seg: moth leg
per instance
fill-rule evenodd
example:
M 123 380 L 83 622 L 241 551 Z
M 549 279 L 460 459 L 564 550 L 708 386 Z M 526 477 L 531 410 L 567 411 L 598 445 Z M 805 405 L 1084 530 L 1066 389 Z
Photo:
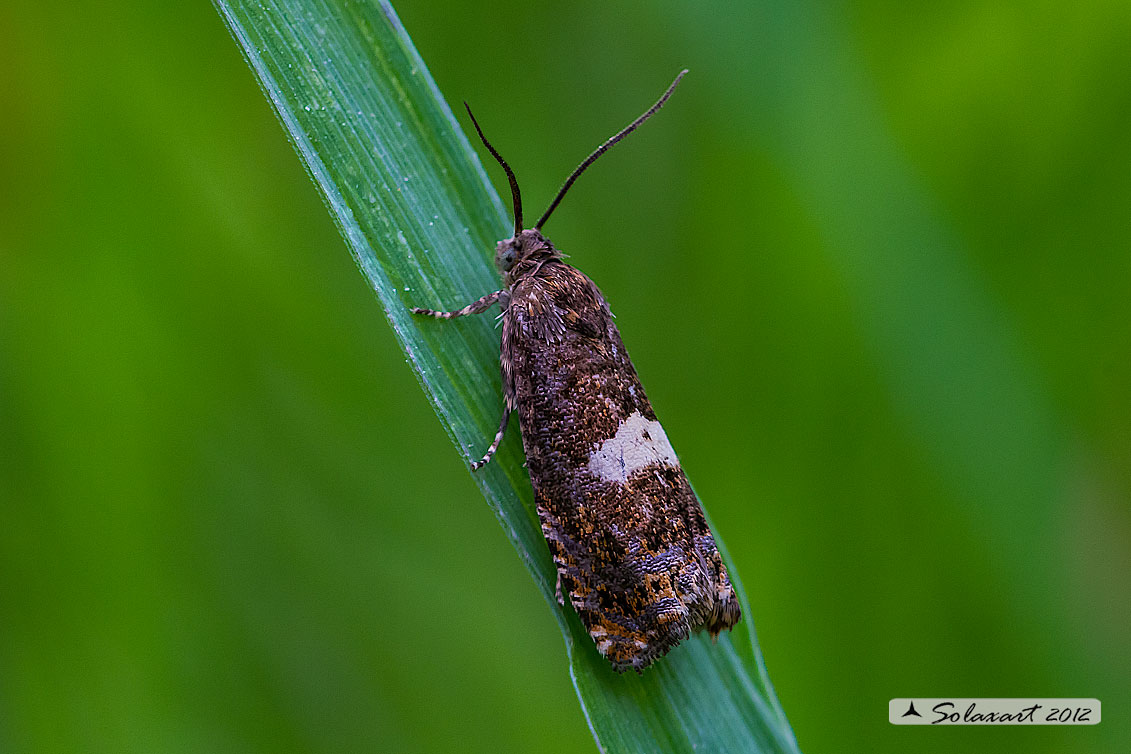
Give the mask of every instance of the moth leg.
M 509 405 L 504 405 L 504 408 L 499 428 L 495 437 L 482 459 L 473 463 L 471 467 L 473 471 L 477 470 L 485 465 L 491 460 L 502 440 L 507 426 L 511 409 Z
M 559 606 L 564 607 L 564 598 L 562 590 L 561 572 L 559 570 L 556 577 L 555 594 Z
M 412 313 L 422 315 L 431 316 L 440 319 L 449 319 L 470 314 L 474 314 L 483 312 L 502 297 L 505 292 L 501 290 L 487 294 L 465 307 L 456 311 L 440 311 L 415 307 L 411 308 Z

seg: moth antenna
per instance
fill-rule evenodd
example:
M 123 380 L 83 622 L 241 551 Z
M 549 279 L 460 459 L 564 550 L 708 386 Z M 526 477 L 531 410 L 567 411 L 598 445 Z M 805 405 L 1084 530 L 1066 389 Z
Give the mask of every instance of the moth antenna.
M 512 193 L 512 202 L 515 226 L 514 235 L 516 239 L 523 229 L 522 220 L 522 207 L 520 191 L 515 174 L 507 163 L 487 139 L 475 118 L 469 106 L 465 100 L 464 105 L 479 136 L 484 144 L 491 154 L 503 168 L 508 178 Z
M 677 76 L 673 82 L 655 104 L 630 124 L 602 144 L 587 157 L 570 175 L 559 190 L 549 207 L 534 226 L 535 231 L 542 228 L 574 182 L 593 162 L 611 147 L 635 130 L 653 115 L 664 105 L 688 70 L 684 69 Z

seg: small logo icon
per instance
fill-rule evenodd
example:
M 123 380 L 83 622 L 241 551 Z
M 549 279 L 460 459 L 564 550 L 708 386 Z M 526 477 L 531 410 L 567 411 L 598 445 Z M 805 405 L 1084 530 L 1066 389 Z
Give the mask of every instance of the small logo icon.
M 903 713 L 902 717 L 906 717 L 910 716 L 921 717 L 920 713 L 916 710 L 914 704 L 913 700 L 911 700 L 907 711 Z

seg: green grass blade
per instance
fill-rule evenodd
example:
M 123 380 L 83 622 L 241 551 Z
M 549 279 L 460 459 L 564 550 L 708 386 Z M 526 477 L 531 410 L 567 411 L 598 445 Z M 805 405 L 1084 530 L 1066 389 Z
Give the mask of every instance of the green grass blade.
M 371 283 L 426 393 L 466 462 L 479 455 L 496 428 L 501 405 L 497 334 L 488 315 L 448 322 L 413 319 L 408 307 L 453 308 L 500 286 L 489 260 L 496 240 L 509 234 L 507 215 L 468 142 L 389 5 L 331 0 L 217 0 L 217 5 L 325 199 L 358 264 Z M 745 613 L 743 623 L 715 645 L 701 636 L 684 643 L 642 676 L 617 676 L 597 653 L 573 612 L 560 609 L 554 598 L 554 570 L 535 515 L 517 433 L 511 433 L 491 465 L 474 477 L 555 613 L 566 641 L 573 681 L 596 740 L 603 751 L 796 752 L 791 728 L 774 696 L 753 635 L 751 611 L 733 565 L 723 548 Z

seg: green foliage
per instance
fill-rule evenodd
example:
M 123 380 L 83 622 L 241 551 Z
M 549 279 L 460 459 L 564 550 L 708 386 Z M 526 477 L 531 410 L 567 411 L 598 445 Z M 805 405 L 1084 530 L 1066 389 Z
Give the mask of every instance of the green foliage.
M 932 4 L 776 0 L 754 3 L 500 0 L 487 6 L 443 0 L 396 0 L 398 15 L 445 96 L 467 100 L 519 176 L 528 205 L 540 211 L 581 157 L 634 116 L 684 67 L 691 70 L 668 108 L 580 180 L 548 227 L 555 244 L 603 288 L 655 407 L 730 550 L 775 688 L 803 750 L 890 753 L 1121 751 L 1131 736 L 1131 647 L 1131 517 L 1131 328 L 1129 324 L 1131 4 L 1115 0 L 1061 4 L 989 0 Z M 0 126 L 0 750 L 15 752 L 398 752 L 592 752 L 595 748 L 569 675 L 544 570 L 533 581 L 477 487 L 448 438 L 367 284 L 216 10 L 207 3 L 53 4 L 17 0 L 1 10 Z M 404 236 L 418 264 L 432 264 L 437 218 L 456 196 L 471 202 L 457 254 L 423 283 L 397 280 L 390 306 L 462 303 L 497 284 L 486 259 L 508 226 L 451 119 L 433 109 L 450 163 L 415 223 L 427 242 Z M 886 699 L 908 693 L 1095 695 L 1112 714 L 1092 728 L 906 730 L 886 723 Z M 401 324 L 474 400 L 460 448 L 478 456 L 497 419 L 496 333 L 483 321 Z M 301 118 L 330 120 L 334 100 L 318 95 Z M 358 177 L 380 174 L 381 154 L 357 154 Z M 380 222 L 363 193 L 353 225 Z M 387 113 L 372 109 L 353 125 L 373 129 Z M 317 71 L 337 57 L 325 47 L 305 67 Z M 337 25 L 378 13 L 349 5 Z M 516 461 L 517 433 L 504 442 L 504 462 Z M 505 179 L 488 165 L 487 178 L 505 194 Z
M 411 318 L 409 305 L 455 308 L 498 286 L 484 255 L 508 227 L 497 196 L 390 6 L 293 0 L 259 3 L 218 1 L 218 5 L 336 219 L 361 269 L 370 281 L 439 416 L 467 461 L 475 457 L 491 434 L 500 407 L 497 337 L 487 316 L 456 326 Z M 553 570 L 538 525 L 518 443 L 512 441 L 476 479 L 558 617 L 568 649 L 571 675 L 595 738 L 604 751 L 676 751 L 781 752 L 797 750 L 786 719 L 775 699 L 754 641 L 749 603 L 738 586 L 746 617 L 734 636 L 726 633 L 715 648 L 703 636 L 683 644 L 641 677 L 616 675 L 596 652 L 575 615 L 555 603 Z

